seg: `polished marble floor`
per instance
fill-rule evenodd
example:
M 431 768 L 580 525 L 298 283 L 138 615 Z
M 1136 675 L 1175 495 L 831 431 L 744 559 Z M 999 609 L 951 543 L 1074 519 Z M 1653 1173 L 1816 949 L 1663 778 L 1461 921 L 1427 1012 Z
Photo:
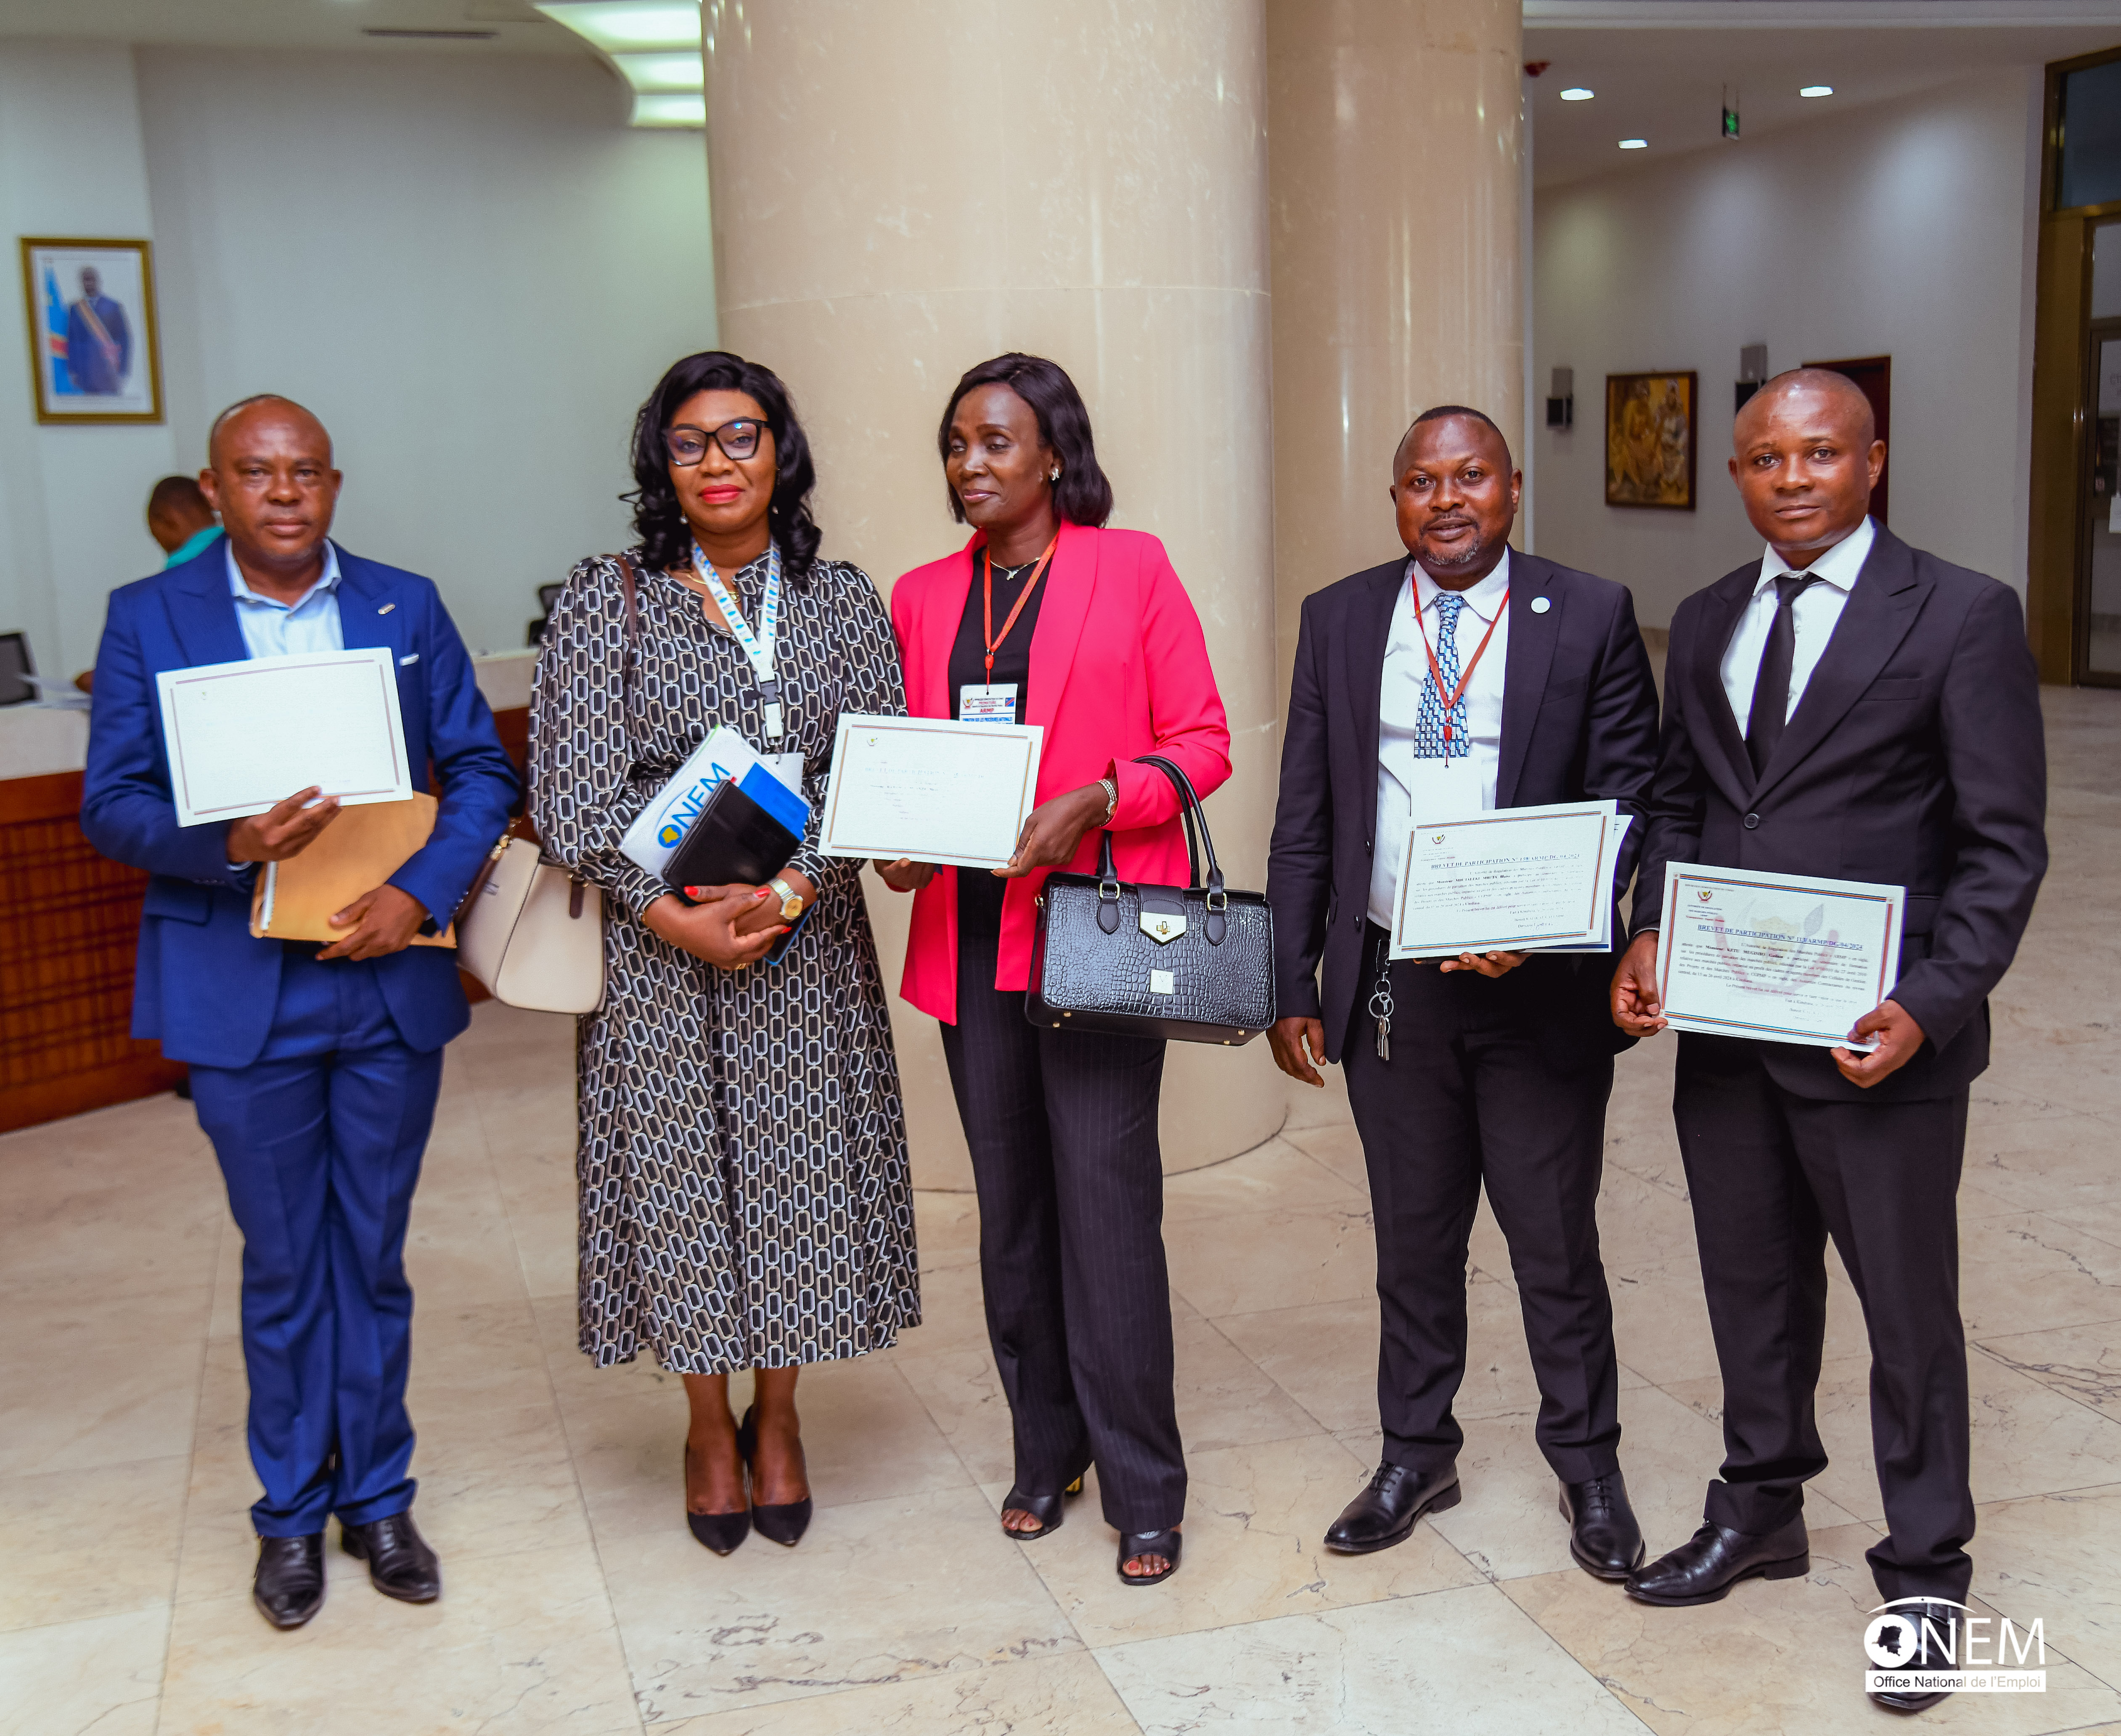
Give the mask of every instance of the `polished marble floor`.
M 1535 1401 L 1504 1250 L 1486 1217 L 1475 1241 L 1463 1505 L 1381 1556 L 1331 1557 L 1319 1534 L 1374 1461 L 1373 1252 L 1358 1147 L 1336 1098 L 1305 1092 L 1280 1138 L 1169 1185 L 1168 1227 L 1192 1498 L 1183 1571 L 1154 1593 L 1120 1588 L 1093 1501 L 1036 1546 L 1004 1540 L 995 1513 L 1009 1473 L 1006 1427 L 980 1319 L 971 1199 L 920 1197 L 927 1321 L 891 1354 L 808 1373 L 801 1387 L 818 1517 L 794 1552 L 754 1539 L 725 1561 L 691 1541 L 679 1512 L 680 1392 L 651 1366 L 597 1372 L 574 1350 L 571 1075 L 566 1023 L 488 1006 L 455 1048 L 412 1236 L 420 1519 L 445 1559 L 447 1595 L 425 1609 L 387 1602 L 334 1552 L 329 1602 L 307 1630 L 275 1634 L 251 1610 L 235 1236 L 188 1106 L 165 1097 L 0 1138 L 0 1731 L 30 1733 L 534 1733 L 1112 1732 L 1841 1733 L 1889 1725 L 1862 1698 L 1855 1646 L 1873 1594 L 1861 1558 L 1880 1521 L 1867 1436 L 1862 1321 L 1838 1282 L 1820 1408 L 1834 1464 L 1814 1486 L 1812 1574 L 1692 1611 L 1648 1611 L 1573 1570 L 1531 1428 Z M 1960 1219 L 1974 1396 L 1977 1596 L 2049 1638 L 2047 1692 L 1951 1700 L 1923 1728 L 2029 1733 L 2121 1727 L 2121 958 L 2111 935 L 2121 865 L 2121 694 L 2050 691 L 2054 868 L 2018 965 L 1995 999 L 1997 1063 L 1977 1087 Z M 1624 1466 L 1655 1546 L 1688 1534 L 1718 1453 L 1718 1384 L 1668 1114 L 1669 1041 L 1622 1059 L 1601 1211 L 1624 1365 Z

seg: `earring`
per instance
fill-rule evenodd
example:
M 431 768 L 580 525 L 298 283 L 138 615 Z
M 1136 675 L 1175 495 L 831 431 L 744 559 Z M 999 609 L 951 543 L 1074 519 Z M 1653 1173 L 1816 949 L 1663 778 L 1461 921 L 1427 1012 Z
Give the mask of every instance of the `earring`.
M 1049 482 L 1056 482 L 1060 479 L 1060 468 L 1056 468 L 1049 472 Z

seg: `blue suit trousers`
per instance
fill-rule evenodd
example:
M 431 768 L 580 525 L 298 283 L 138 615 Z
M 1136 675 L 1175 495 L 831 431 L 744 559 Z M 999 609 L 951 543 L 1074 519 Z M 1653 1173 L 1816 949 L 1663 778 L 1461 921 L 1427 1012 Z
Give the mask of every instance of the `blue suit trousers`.
M 408 1473 L 415 1438 L 404 1401 L 413 1299 L 402 1259 L 409 1209 L 438 1096 L 443 1055 L 408 1047 L 392 1020 L 372 961 L 317 961 L 314 947 L 287 942 L 273 1024 L 260 1058 L 245 1068 L 193 1067 L 193 1092 L 201 1125 L 217 1148 L 235 1219 L 244 1236 L 242 1327 L 249 1389 L 249 1440 L 264 1494 L 251 1511 L 260 1537 L 298 1536 L 323 1531 L 328 1515 L 361 1524 L 406 1510 L 417 1486 Z

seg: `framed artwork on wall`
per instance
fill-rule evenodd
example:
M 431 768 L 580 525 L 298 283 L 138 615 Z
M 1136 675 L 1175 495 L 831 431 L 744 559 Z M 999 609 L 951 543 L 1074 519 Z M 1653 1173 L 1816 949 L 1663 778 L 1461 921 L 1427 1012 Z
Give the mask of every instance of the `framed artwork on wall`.
M 20 249 L 37 421 L 44 424 L 103 423 L 158 423 L 164 420 L 151 244 L 148 240 L 22 237 Z
M 1607 375 L 1606 399 L 1606 504 L 1613 506 L 1694 510 L 1696 502 L 1698 374 L 1684 372 Z

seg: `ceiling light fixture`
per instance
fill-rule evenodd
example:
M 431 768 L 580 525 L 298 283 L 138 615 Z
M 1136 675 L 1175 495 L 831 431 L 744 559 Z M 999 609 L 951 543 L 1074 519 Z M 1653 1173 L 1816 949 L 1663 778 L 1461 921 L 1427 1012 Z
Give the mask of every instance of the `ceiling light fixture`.
M 1647 148 L 1648 142 L 1645 138 L 1637 137 L 1619 140 L 1619 148 L 1625 150 L 1639 150 Z
M 635 94 L 631 124 L 636 128 L 700 128 L 705 125 L 701 9 L 697 0 L 536 0 L 538 12 L 576 32 L 598 50 L 625 78 Z
M 1818 84 L 1801 87 L 1798 94 L 1804 98 L 1818 98 L 1830 96 L 1834 94 L 1834 87 L 1830 85 Z
M 1587 87 L 1576 86 L 1562 90 L 1559 94 L 1561 100 L 1570 102 L 1578 102 L 1592 100 L 1596 93 Z

